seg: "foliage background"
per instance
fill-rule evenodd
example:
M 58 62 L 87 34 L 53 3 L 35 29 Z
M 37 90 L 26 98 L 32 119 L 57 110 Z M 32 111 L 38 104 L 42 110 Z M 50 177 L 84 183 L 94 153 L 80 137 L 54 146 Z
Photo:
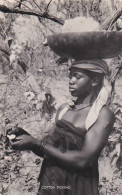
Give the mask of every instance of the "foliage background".
M 60 32 L 61 24 L 60 24 L 49 19 L 49 17 L 46 18 L 29 15 L 25 15 L 12 13 L 6 13 L 0 12 L 0 85 L 1 92 L 0 97 L 0 134 L 1 138 L 0 145 L 0 193 L 7 195 L 23 195 L 36 195 L 38 188 L 38 184 L 37 180 L 42 162 L 42 159 L 30 152 L 17 152 L 12 150 L 6 145 L 6 141 L 4 136 L 5 132 L 10 126 L 19 125 L 33 135 L 33 136 L 41 139 L 51 131 L 55 117 L 55 112 L 50 112 L 43 110 L 43 106 L 46 100 L 44 95 L 47 93 L 51 93 L 53 97 L 52 102 L 56 110 L 62 103 L 70 101 L 70 95 L 68 91 L 68 73 L 67 66 L 58 66 L 56 62 L 59 58 L 49 48 L 44 46 L 43 43 L 47 36 L 55 32 Z M 78 16 L 91 16 L 101 23 L 106 22 L 108 18 L 112 18 L 115 12 L 120 9 L 121 4 L 120 0 L 69 0 L 55 0 L 51 1 L 33 0 L 23 0 L 21 5 L 19 0 L 0 0 L 0 6 L 3 5 L 7 7 L 11 10 L 15 9 L 20 10 L 29 11 L 40 14 L 40 15 L 46 11 L 50 16 L 54 16 L 61 21 Z M 116 75 L 117 71 L 120 70 L 121 62 L 121 56 L 109 61 L 109 65 L 112 71 L 113 78 L 116 78 L 111 106 L 116 115 L 116 120 L 113 133 L 110 137 L 107 145 L 101 155 L 99 160 L 100 178 L 100 183 L 99 187 L 100 191 L 100 195 L 121 195 L 121 149 L 120 142 L 121 120 L 121 80 L 121 74 Z M 122 30 L 122 25 L 121 16 L 119 16 L 111 27 L 112 30 Z

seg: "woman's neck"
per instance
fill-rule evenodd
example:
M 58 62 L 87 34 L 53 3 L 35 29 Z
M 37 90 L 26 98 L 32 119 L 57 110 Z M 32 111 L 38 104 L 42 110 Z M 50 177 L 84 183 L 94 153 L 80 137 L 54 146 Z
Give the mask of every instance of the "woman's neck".
M 78 105 L 79 104 L 89 105 L 93 104 L 97 97 L 97 95 L 95 91 L 92 92 L 88 95 L 85 97 L 78 97 L 76 101 Z

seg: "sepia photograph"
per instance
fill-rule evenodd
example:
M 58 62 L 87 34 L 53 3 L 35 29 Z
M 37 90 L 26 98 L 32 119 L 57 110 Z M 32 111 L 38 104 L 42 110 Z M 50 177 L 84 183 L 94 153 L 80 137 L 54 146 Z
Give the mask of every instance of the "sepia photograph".
M 122 0 L 0 0 L 0 105 L 0 195 L 122 195 L 122 176 L 121 172 L 122 166 L 121 136 L 122 122 L 122 48 Z

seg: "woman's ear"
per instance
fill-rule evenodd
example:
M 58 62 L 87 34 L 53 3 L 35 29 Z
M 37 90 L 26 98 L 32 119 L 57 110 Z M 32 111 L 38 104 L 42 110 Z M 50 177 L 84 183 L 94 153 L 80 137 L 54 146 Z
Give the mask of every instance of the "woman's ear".
M 93 79 L 92 82 L 92 87 L 96 87 L 99 83 L 99 77 L 98 79 L 97 77 Z

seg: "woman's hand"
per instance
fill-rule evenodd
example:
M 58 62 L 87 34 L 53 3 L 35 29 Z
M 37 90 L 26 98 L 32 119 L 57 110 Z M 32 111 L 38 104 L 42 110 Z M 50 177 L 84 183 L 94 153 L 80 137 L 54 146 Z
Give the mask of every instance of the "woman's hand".
M 8 142 L 11 148 L 17 150 L 30 150 L 36 154 L 37 155 L 41 157 L 44 157 L 43 151 L 41 149 L 41 145 L 42 145 L 40 140 L 36 139 L 29 134 L 28 132 L 23 129 L 19 127 L 14 127 L 13 129 L 13 127 L 9 129 L 6 132 L 6 136 L 8 140 Z
M 17 136 L 15 139 L 9 140 L 10 146 L 13 148 L 11 149 L 20 150 L 33 150 L 33 149 L 36 144 L 36 139 L 34 138 L 30 135 L 22 134 L 24 135 Z
M 26 135 L 30 135 L 28 132 L 23 129 L 19 127 L 13 127 L 9 129 L 6 131 L 7 136 L 8 135 L 10 135 L 14 134 L 15 136 Z

